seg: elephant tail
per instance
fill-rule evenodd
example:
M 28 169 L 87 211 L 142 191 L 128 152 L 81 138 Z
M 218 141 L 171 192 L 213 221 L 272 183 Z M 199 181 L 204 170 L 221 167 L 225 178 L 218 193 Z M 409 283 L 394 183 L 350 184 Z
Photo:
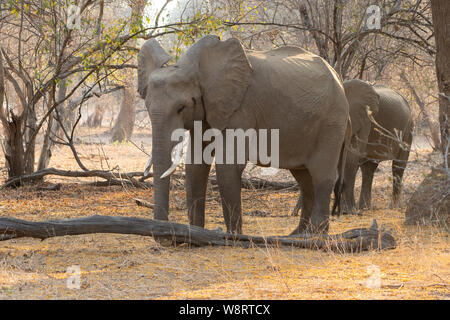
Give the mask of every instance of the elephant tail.
M 352 130 L 350 117 L 349 116 L 347 123 L 346 131 L 345 136 L 344 142 L 341 150 L 338 167 L 338 178 L 335 185 L 334 193 L 335 195 L 331 215 L 336 215 L 336 209 L 338 209 L 338 214 L 340 214 L 340 200 L 344 184 L 345 183 L 343 177 L 344 177 L 346 160 L 350 145 L 351 141 L 351 134 Z

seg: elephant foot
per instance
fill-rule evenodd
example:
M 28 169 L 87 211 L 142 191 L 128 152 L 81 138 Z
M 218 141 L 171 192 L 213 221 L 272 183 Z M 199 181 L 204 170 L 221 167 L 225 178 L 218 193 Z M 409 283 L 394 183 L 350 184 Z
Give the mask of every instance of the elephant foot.
M 359 210 L 365 210 L 363 211 L 371 210 L 371 206 L 370 202 L 360 202 L 359 205 Z
M 232 229 L 227 228 L 227 232 L 225 232 L 231 235 L 241 235 L 243 234 L 242 229 L 234 230 L 230 230 Z
M 294 238 L 307 239 L 312 238 L 318 236 L 316 235 L 311 233 L 305 232 L 307 231 L 301 232 L 297 232 L 296 229 L 288 235 L 283 237 L 290 238 Z
M 303 238 L 308 239 L 306 238 L 322 237 L 326 237 L 328 233 L 327 232 L 326 230 L 321 230 L 321 231 L 311 225 L 307 226 L 309 227 L 304 227 L 302 228 L 298 227 L 291 232 L 287 237 Z
M 357 210 L 355 206 L 344 206 L 338 210 L 338 215 L 362 215 L 362 212 L 358 210 Z
M 340 212 L 341 215 L 354 215 L 361 216 L 363 215 L 362 211 L 356 210 L 348 210 Z
M 306 233 L 308 222 L 304 221 L 305 220 L 300 219 L 300 223 L 299 224 L 289 235 L 290 236 L 295 236 Z

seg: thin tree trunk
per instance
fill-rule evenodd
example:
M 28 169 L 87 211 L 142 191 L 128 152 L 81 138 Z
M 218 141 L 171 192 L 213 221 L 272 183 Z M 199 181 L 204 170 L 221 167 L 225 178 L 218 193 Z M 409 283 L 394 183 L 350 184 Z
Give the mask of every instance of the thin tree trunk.
M 427 123 L 430 130 L 431 136 L 433 143 L 433 149 L 437 151 L 441 149 L 440 139 L 439 134 L 439 130 L 437 126 L 435 121 L 434 123 L 426 109 L 424 101 L 421 99 L 413 86 L 410 82 L 405 73 L 401 73 L 400 76 L 407 86 L 413 95 L 415 100 L 421 111 L 425 120 Z
M 5 85 L 5 74 L 3 64 L 3 56 L 0 50 L 0 118 L 6 137 L 5 155 L 6 165 L 8 169 L 8 179 L 19 177 L 25 174 L 25 169 L 26 165 L 24 156 L 25 154 L 23 139 L 23 131 L 24 121 L 23 114 L 18 116 L 13 113 L 12 110 L 6 110 L 3 106 L 4 98 L 6 94 Z M 21 181 L 17 181 L 14 186 L 20 185 Z
M 131 138 L 134 129 L 135 115 L 136 117 L 135 106 L 135 95 L 136 95 L 134 87 L 127 83 L 127 87 L 123 91 L 123 96 L 121 105 L 119 113 L 115 124 L 111 132 L 111 142 L 118 141 L 120 142 L 128 140 Z
M 111 131 L 111 142 L 118 141 L 125 141 L 130 139 L 133 133 L 136 113 L 135 106 L 135 98 L 136 94 L 135 83 L 135 73 L 128 71 L 126 76 L 125 87 L 119 113 L 115 124 Z M 132 11 L 130 28 L 133 26 L 141 24 L 144 10 L 148 0 L 129 0 L 128 3 Z
M 5 155 L 6 159 L 8 163 L 8 179 L 21 176 L 25 173 L 24 152 L 22 131 L 22 127 L 23 121 L 21 117 L 14 115 L 11 111 L 10 116 L 11 120 L 8 122 L 8 126 L 6 130 L 8 131 L 8 139 L 7 143 L 10 148 L 10 153 Z
M 25 145 L 30 148 L 30 152 L 28 152 L 28 156 L 26 150 L 24 157 L 28 157 L 23 161 L 25 161 L 25 173 L 29 174 L 34 171 L 35 157 L 35 150 L 36 142 L 35 140 L 31 141 L 34 133 L 36 129 L 37 119 L 35 109 L 30 106 L 29 108 L 28 115 L 26 121 L 26 126 L 24 129 L 25 141 Z
M 48 118 L 48 124 L 47 129 L 44 136 L 44 139 L 38 163 L 38 170 L 42 170 L 46 168 L 48 165 L 50 160 L 51 154 L 52 143 L 50 140 L 51 132 L 53 124 L 53 114 L 51 114 Z
M 96 104 L 96 105 L 94 113 L 89 116 L 87 122 L 88 127 L 93 128 L 101 127 L 103 120 L 103 119 L 105 112 L 105 108 L 104 104 L 100 103 Z
M 449 148 L 450 134 L 450 61 L 449 57 L 450 49 L 450 25 L 449 21 L 450 13 L 450 0 L 431 0 L 434 31 L 436 46 L 436 66 L 438 86 L 440 92 L 439 105 L 439 118 L 441 133 L 441 150 L 445 157 L 444 162 L 448 165 L 450 162 Z
M 60 123 L 54 119 L 54 115 L 53 114 L 48 117 L 49 121 L 46 133 L 45 132 L 43 145 L 41 151 L 37 169 L 39 171 L 44 169 L 48 167 L 52 154 L 52 150 L 54 143 L 51 138 L 55 138 L 55 136 L 60 136 L 61 130 Z M 58 102 L 64 100 L 67 92 L 66 79 L 63 79 L 58 85 L 58 94 L 57 96 Z M 61 122 L 64 123 L 65 121 L 67 110 L 66 111 L 63 104 L 62 104 L 57 107 L 58 114 L 61 118 Z
M 444 158 L 444 162 L 443 167 L 433 168 L 430 174 L 422 181 L 409 201 L 405 214 L 406 219 L 405 223 L 411 224 L 432 222 L 437 221 L 448 230 L 449 218 L 450 211 L 449 206 L 450 201 L 449 186 L 450 182 L 449 167 L 449 146 L 450 108 L 450 59 L 447 58 L 450 51 L 450 25 L 447 20 L 450 15 L 450 0 L 431 0 L 433 23 L 436 46 L 436 62 L 437 78 L 439 91 L 439 119 L 441 131 L 441 148 Z

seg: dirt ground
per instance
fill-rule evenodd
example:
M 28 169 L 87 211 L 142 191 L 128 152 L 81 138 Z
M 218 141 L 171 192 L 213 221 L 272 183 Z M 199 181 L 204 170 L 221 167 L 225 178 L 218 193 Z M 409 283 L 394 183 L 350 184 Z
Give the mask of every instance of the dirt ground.
M 388 209 L 392 186 L 389 161 L 381 164 L 374 181 L 373 210 L 365 212 L 362 216 L 343 216 L 332 219 L 330 232 L 335 233 L 358 227 L 368 227 L 374 218 L 384 227 L 393 229 L 398 245 L 396 249 L 382 252 L 367 252 L 360 254 L 344 254 L 298 249 L 258 248 L 246 249 L 215 247 L 199 248 L 175 247 L 162 247 L 151 238 L 128 235 L 100 234 L 51 238 L 43 241 L 27 238 L 9 240 L 0 243 L 0 299 L 450 299 L 450 249 L 448 232 L 434 227 L 407 227 L 403 225 L 404 209 Z M 132 198 L 141 198 L 152 202 L 152 191 L 126 187 L 93 187 L 84 185 L 89 179 L 52 178 L 46 182 L 63 182 L 62 190 L 42 192 L 31 186 L 0 191 L 0 216 L 34 220 L 73 218 L 97 214 L 152 218 L 150 209 L 136 206 Z M 298 217 L 289 216 L 299 194 L 293 191 L 262 191 L 242 190 L 243 210 L 246 214 L 256 209 L 268 214 L 264 216 L 244 215 L 244 233 L 280 235 L 290 233 L 298 223 Z M 87 167 L 93 169 L 113 169 L 124 172 L 142 170 L 147 160 L 146 155 L 131 143 L 102 145 L 85 143 L 77 145 L 82 160 Z M 416 150 L 412 155 L 404 179 L 403 202 L 407 200 L 428 171 L 430 165 L 439 161 L 439 156 L 428 150 Z M 209 188 L 207 199 L 207 229 L 224 225 L 217 191 Z M 170 220 L 186 223 L 187 219 L 184 203 L 185 192 L 181 187 L 172 192 Z M 79 170 L 68 148 L 62 147 L 55 150 L 50 166 L 63 169 Z M 80 289 L 73 289 L 66 285 L 73 275 L 67 270 L 74 266 L 80 270 Z M 140 137 L 146 137 L 144 131 L 136 135 L 135 143 L 140 145 Z M 275 179 L 292 179 L 283 171 Z M 4 156 L 0 154 L 0 168 L 4 167 Z M 249 170 L 246 174 L 255 175 L 258 169 Z M 0 179 L 4 180 L 6 172 L 2 170 Z M 360 176 L 355 190 L 359 192 Z

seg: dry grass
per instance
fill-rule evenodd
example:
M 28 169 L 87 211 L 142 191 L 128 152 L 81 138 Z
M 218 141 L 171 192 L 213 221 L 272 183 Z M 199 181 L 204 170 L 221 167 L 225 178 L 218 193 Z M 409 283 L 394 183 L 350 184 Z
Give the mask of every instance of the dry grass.
M 26 238 L 0 242 L 0 298 L 5 299 L 111 299 L 368 299 L 450 299 L 450 253 L 448 233 L 433 227 L 404 227 L 404 211 L 387 209 L 391 192 L 390 170 L 387 162 L 381 165 L 375 180 L 374 201 L 375 209 L 360 216 L 344 216 L 332 220 L 331 232 L 339 232 L 360 226 L 368 227 L 374 217 L 385 227 L 394 229 L 399 244 L 395 250 L 357 254 L 340 254 L 299 249 L 262 249 L 162 247 L 150 238 L 137 236 L 101 234 L 53 238 L 42 241 Z M 49 180 L 66 182 L 59 192 L 41 192 L 26 186 L 16 190 L 3 190 L 0 199 L 0 215 L 33 220 L 72 218 L 95 214 L 151 217 L 151 212 L 134 204 L 133 198 L 138 197 L 152 201 L 152 190 L 138 190 L 126 187 L 87 187 L 79 184 L 82 180 L 53 178 Z M 298 196 L 295 192 L 254 191 L 244 190 L 242 196 L 245 213 L 256 209 L 270 213 L 267 217 L 244 216 L 244 232 L 248 234 L 287 234 L 297 225 L 298 218 L 289 216 Z M 91 168 L 111 168 L 118 166 L 124 171 L 141 170 L 146 161 L 145 155 L 129 144 L 100 146 L 96 145 L 80 145 L 79 150 L 86 165 Z M 412 155 L 413 161 L 405 174 L 405 198 L 412 192 L 427 171 L 430 160 L 426 158 L 428 151 Z M 208 194 L 207 213 L 207 228 L 224 227 L 217 192 L 210 190 Z M 183 189 L 172 193 L 171 220 L 187 222 L 186 212 L 179 207 L 185 195 Z M 78 169 L 68 150 L 64 148 L 54 153 L 51 166 L 67 169 Z M 66 282 L 68 277 L 67 268 L 73 265 L 81 266 L 81 289 L 67 289 Z M 370 266 L 379 266 L 381 287 L 373 289 L 367 286 Z

